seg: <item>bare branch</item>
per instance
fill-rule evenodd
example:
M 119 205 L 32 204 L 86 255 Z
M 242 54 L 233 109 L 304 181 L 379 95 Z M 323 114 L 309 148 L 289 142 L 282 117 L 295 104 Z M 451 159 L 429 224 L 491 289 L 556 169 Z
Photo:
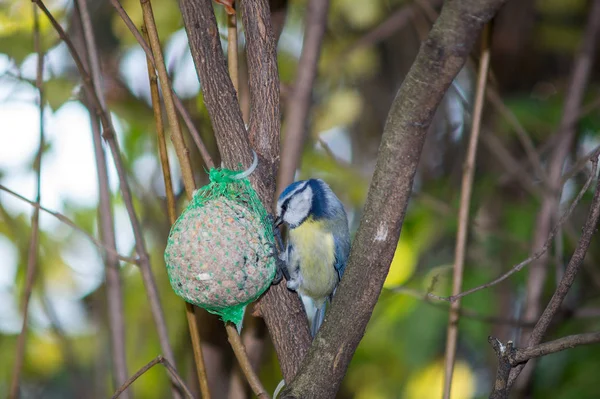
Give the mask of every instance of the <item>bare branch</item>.
M 406 4 L 392 14 L 384 21 L 353 43 L 344 51 L 343 55 L 338 62 L 339 66 L 350 57 L 349 56 L 358 50 L 366 47 L 375 45 L 387 39 L 400 30 L 408 23 L 413 15 L 415 15 L 415 8 L 419 6 L 418 4 Z M 431 0 L 429 3 L 430 7 L 436 7 L 442 4 L 442 0 Z
M 172 90 L 169 84 L 169 79 L 164 61 L 159 37 L 153 14 L 151 0 L 140 0 L 144 21 L 147 31 L 151 49 L 155 60 L 155 66 L 158 73 L 160 85 L 162 89 L 164 103 L 168 121 L 170 128 L 172 141 L 176 150 L 180 163 L 180 168 L 182 173 L 182 177 L 188 197 L 191 198 L 191 194 L 195 190 L 194 177 L 189 158 L 189 153 L 184 140 L 179 123 L 174 104 Z
M 550 233 L 541 249 L 540 249 L 532 256 L 524 260 L 499 277 L 492 281 L 470 289 L 460 293 L 460 294 L 447 297 L 438 296 L 431 293 L 427 293 L 427 296 L 434 299 L 448 301 L 452 302 L 463 297 L 495 285 L 505 280 L 513 274 L 521 270 L 526 266 L 538 259 L 547 252 L 557 232 L 568 219 L 583 196 L 589 188 L 593 180 L 597 167 L 597 163 L 593 161 L 592 168 L 592 173 L 577 196 L 573 201 L 568 209 L 560 219 L 555 227 Z
M 454 296 L 461 292 L 467 244 L 467 235 L 469 227 L 469 217 L 471 196 L 475 171 L 475 164 L 480 131 L 490 59 L 491 25 L 487 24 L 482 33 L 482 53 L 479 66 L 477 87 L 471 129 L 466 157 L 463 168 L 460 203 L 458 218 L 458 224 L 453 271 L 453 279 L 452 292 Z M 444 399 L 450 399 L 451 386 L 457 347 L 460 300 L 451 302 L 448 324 L 445 357 L 445 372 L 443 394 Z
M 543 199 L 537 218 L 532 245 L 532 251 L 539 247 L 546 237 L 557 217 L 559 209 L 560 193 L 562 192 L 561 177 L 565 161 L 575 140 L 578 116 L 585 91 L 588 84 L 600 29 L 600 0 L 595 0 L 591 4 L 581 49 L 576 57 L 570 78 L 563 111 L 559 128 L 558 140 L 550 157 L 548 169 L 548 184 L 551 191 Z M 530 266 L 526 290 L 527 295 L 525 309 L 523 317 L 529 321 L 536 320 L 540 314 L 543 298 L 543 289 L 548 275 L 548 256 L 544 255 Z M 521 342 L 532 342 L 529 336 L 530 330 L 524 330 L 521 336 Z M 528 372 L 528 377 L 523 380 L 528 381 L 532 372 Z
M 202 87 L 205 102 L 212 124 L 221 156 L 226 166 L 235 169 L 241 164 L 245 167 L 252 163 L 252 154 L 233 85 L 228 75 L 225 59 L 221 45 L 219 33 L 213 9 L 212 0 L 193 1 L 189 0 L 181 0 L 179 3 L 182 13 L 187 34 L 189 39 L 190 49 Z
M 258 370 L 261 364 L 268 337 L 268 332 L 263 319 L 256 317 L 248 317 L 244 323 L 244 330 L 241 337 L 243 346 L 247 354 L 253 370 Z M 244 399 L 248 396 L 246 380 L 243 375 L 240 367 L 236 367 L 230 377 L 228 399 Z
M 548 178 L 544 170 L 542 162 L 529 133 L 525 129 L 516 116 L 505 104 L 496 90 L 492 86 L 488 86 L 486 93 L 487 99 L 500 115 L 502 115 L 511 126 L 516 133 L 517 137 L 524 149 L 529 162 L 535 172 L 542 181 L 548 190 Z M 424 0 L 417 0 L 417 3 L 432 22 L 438 16 L 434 9 Z M 468 103 L 461 93 L 458 93 L 463 102 Z
M 489 336 L 488 341 L 492 346 L 498 358 L 498 367 L 493 390 L 489 398 L 492 399 L 507 399 L 509 394 L 508 379 L 511 369 L 510 359 L 515 350 L 513 346 L 513 342 L 509 341 L 506 345 L 496 338 Z
M 288 0 L 270 0 L 269 3 L 271 14 L 272 29 L 276 42 L 278 42 L 284 27 L 287 14 Z
M 41 196 L 41 165 L 45 139 L 44 124 L 44 113 L 45 99 L 43 81 L 44 57 L 45 55 L 41 45 L 39 17 L 37 7 L 33 5 L 33 20 L 34 18 L 33 35 L 34 45 L 37 55 L 36 85 L 38 90 L 39 98 L 39 141 L 38 150 L 35 158 L 34 167 L 36 175 L 36 198 L 35 205 L 31 219 L 31 224 L 32 230 L 29 244 L 25 285 L 21 310 L 23 317 L 21 329 L 17 339 L 15 358 L 10 385 L 9 399 L 17 399 L 19 395 L 20 377 L 24 360 L 29 311 L 29 304 L 38 268 L 39 242 L 40 231 L 39 230 L 39 216 Z
M 279 92 L 280 88 L 276 50 L 277 46 L 271 25 L 271 18 L 268 0 L 241 0 L 239 4 L 247 40 L 246 47 L 246 57 L 248 65 L 250 96 L 250 113 L 248 133 L 251 144 L 258 155 L 263 158 L 263 178 L 268 180 L 263 183 L 268 187 L 270 197 L 261 198 L 267 207 L 273 201 L 277 168 L 279 164 L 280 116 Z
M 346 271 L 321 328 L 317 334 L 296 378 L 291 382 L 282 394 L 283 398 L 325 398 L 334 397 L 356 348 L 362 337 L 380 293 L 396 248 L 414 177 L 427 132 L 435 111 L 451 83 L 463 66 L 480 31 L 503 4 L 503 0 L 480 1 L 467 0 L 459 2 L 446 2 L 440 16 L 420 50 L 393 103 L 385 126 L 374 175 L 370 187 L 363 217 L 354 241 Z
M 104 103 L 98 98 L 104 94 L 95 88 L 92 79 L 85 69 L 84 65 L 73 44 L 62 28 L 41 0 L 33 0 L 48 18 L 60 37 L 67 46 L 82 78 L 84 86 L 94 106 L 99 113 L 99 117 L 102 123 L 104 137 L 108 143 L 117 171 L 124 203 L 130 219 L 134 235 L 136 251 L 140 259 L 140 269 L 159 337 L 159 342 L 167 360 L 174 364 L 174 355 L 168 339 L 168 334 L 155 281 L 152 272 L 149 257 L 140 224 L 133 205 L 133 198 L 118 144 L 114 136 L 114 129 L 110 115 L 102 105 Z M 88 52 L 94 50 L 87 47 Z
M 119 259 L 112 253 L 106 253 L 104 257 L 105 269 L 107 312 L 111 354 L 113 381 L 114 387 L 118 387 L 126 381 L 128 374 L 126 356 L 124 311 Z M 87 104 L 89 110 L 98 180 L 99 200 L 99 216 L 98 225 L 102 244 L 116 253 L 116 239 L 105 152 L 102 143 L 101 128 L 97 116 L 97 112 L 91 105 Z M 77 0 L 76 4 L 84 34 L 85 46 L 89 48 L 95 48 L 94 36 L 86 0 Z M 88 51 L 89 58 L 88 63 L 94 85 L 98 88 L 102 87 L 98 56 L 96 51 Z M 101 103 L 104 107 L 103 97 L 99 96 Z M 129 398 L 128 393 L 124 398 Z
M 179 98 L 172 89 L 172 85 L 169 79 L 168 85 L 171 89 L 175 106 L 185 123 L 195 143 L 199 150 L 201 156 L 208 168 L 212 168 L 215 166 L 213 161 L 196 128 L 188 112 Z M 113 6 L 127 27 L 136 39 L 150 60 L 154 67 L 156 63 L 150 47 L 146 42 L 138 30 L 133 22 L 124 9 L 120 4 L 118 0 L 110 0 L 111 5 Z
M 533 347 L 518 349 L 511 360 L 511 364 L 514 366 L 521 363 L 526 362 L 531 359 L 543 356 L 579 346 L 600 343 L 600 332 L 595 332 L 593 333 L 588 333 L 568 336 L 548 342 L 537 345 Z
M 195 399 L 183 381 L 172 364 L 166 359 L 161 355 L 160 355 L 145 365 L 139 370 L 131 377 L 120 387 L 117 390 L 112 397 L 112 399 L 116 399 L 134 382 L 151 368 L 157 364 L 162 364 L 167 370 L 174 384 L 178 386 L 189 399 Z
M 514 348 L 512 341 L 508 341 L 506 345 L 496 338 L 489 336 L 488 340 L 496 353 L 498 360 L 498 368 L 495 383 L 492 392 L 489 397 L 491 399 L 508 399 L 510 391 L 509 377 L 514 370 L 529 360 L 579 346 L 600 343 L 600 332 L 594 332 L 568 336 L 527 348 Z
M 554 317 L 559 310 L 562 303 L 575 279 L 576 276 L 582 265 L 593 235 L 595 233 L 600 217 L 600 174 L 597 181 L 596 189 L 582 234 L 573 254 L 568 264 L 561 281 L 530 335 L 528 343 L 528 347 L 534 346 L 540 343 L 544 336 Z M 511 386 L 518 376 L 523 367 L 519 365 L 511 374 L 509 382 Z M 595 159 L 592 176 L 596 175 L 595 174 L 597 162 Z M 598 1 L 599 7 L 600 10 L 600 1 Z
M 320 54 L 321 46 L 326 27 L 329 4 L 329 0 L 311 0 L 308 4 L 306 18 L 303 46 L 297 69 L 298 73 L 291 95 L 287 97 L 284 139 L 281 154 L 281 162 L 278 177 L 276 195 L 280 194 L 284 188 L 293 182 L 296 170 L 299 166 L 305 137 L 307 132 L 309 112 L 312 104 L 311 98 L 313 86 L 316 79 L 318 62 Z
M 563 175 L 561 184 L 564 184 L 576 174 L 584 168 L 592 159 L 597 158 L 600 154 L 600 145 L 576 161 L 572 167 Z
M 260 380 L 254 371 L 242 342 L 234 324 L 230 322 L 227 322 L 225 327 L 227 332 L 229 342 L 238 360 L 241 369 L 255 395 L 259 398 L 268 399 L 269 397 Z
M 0 190 L 4 191 L 17 198 L 40 210 L 53 216 L 63 223 L 86 236 L 90 242 L 103 251 L 103 253 L 109 253 L 115 256 L 121 261 L 132 264 L 137 264 L 139 263 L 138 259 L 133 258 L 122 255 L 107 247 L 101 242 L 80 227 L 68 218 L 62 214 L 48 209 L 40 205 L 36 202 L 30 200 L 13 191 L 0 183 Z
M 247 56 L 251 81 L 251 111 L 248 138 L 233 84 L 228 75 L 215 17 L 210 0 L 180 0 L 180 4 L 192 54 L 203 90 L 205 103 L 212 122 L 220 152 L 226 166 L 236 168 L 241 164 L 247 166 L 252 160 L 250 141 L 259 158 L 258 169 L 249 177 L 265 207 L 270 208 L 274 198 L 276 169 L 279 159 L 279 80 L 277 72 L 275 41 L 272 31 L 267 0 L 253 1 L 242 1 L 240 5 L 247 39 Z M 297 295 L 280 284 L 272 287 L 260 300 L 258 307 L 268 326 L 285 378 L 292 379 L 310 343 L 308 325 L 302 305 Z
M 174 224 L 177 218 L 176 205 L 171 178 L 169 162 L 163 125 L 162 113 L 156 71 L 149 57 L 147 57 L 148 76 L 150 81 L 151 97 L 153 110 L 156 126 L 158 141 L 159 156 L 161 163 L 164 184 L 167 201 L 167 211 L 170 225 Z M 186 312 L 186 317 L 191 340 L 198 381 L 201 393 L 204 399 L 210 399 L 210 393 L 204 360 L 202 352 L 201 341 L 194 309 L 193 305 L 185 302 Z M 189 198 L 191 198 L 195 184 L 193 176 L 189 175 L 185 177 L 190 180 L 184 184 L 185 188 L 192 187 L 192 192 L 187 193 Z M 180 164 L 187 164 L 184 166 L 191 171 L 191 166 L 189 158 L 184 150 L 180 160 Z M 175 150 L 179 156 L 182 147 L 178 147 L 179 151 Z M 183 140 L 180 130 L 176 134 L 180 135 L 180 139 Z M 182 140 L 184 149 L 186 143 Z

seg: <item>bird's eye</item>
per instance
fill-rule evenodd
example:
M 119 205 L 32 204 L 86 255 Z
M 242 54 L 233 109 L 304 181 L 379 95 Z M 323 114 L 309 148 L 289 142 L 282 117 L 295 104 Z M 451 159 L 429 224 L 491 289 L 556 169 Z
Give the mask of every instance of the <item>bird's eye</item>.
M 281 211 L 282 215 L 286 212 L 288 207 L 289 201 L 290 200 L 286 200 L 282 205 L 281 207 Z

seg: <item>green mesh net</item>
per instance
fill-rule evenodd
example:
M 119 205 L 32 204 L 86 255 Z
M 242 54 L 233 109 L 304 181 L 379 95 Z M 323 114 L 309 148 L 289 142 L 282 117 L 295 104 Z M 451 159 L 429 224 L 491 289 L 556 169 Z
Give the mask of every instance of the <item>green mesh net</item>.
M 247 178 L 238 179 L 239 172 L 224 169 L 211 169 L 209 173 L 210 183 L 195 192 L 191 201 L 171 229 L 165 253 L 165 260 L 171 285 L 177 295 L 187 301 L 221 317 L 224 322 L 231 321 L 240 327 L 246 305 L 255 300 L 270 286 L 276 272 L 272 223 L 266 211 Z

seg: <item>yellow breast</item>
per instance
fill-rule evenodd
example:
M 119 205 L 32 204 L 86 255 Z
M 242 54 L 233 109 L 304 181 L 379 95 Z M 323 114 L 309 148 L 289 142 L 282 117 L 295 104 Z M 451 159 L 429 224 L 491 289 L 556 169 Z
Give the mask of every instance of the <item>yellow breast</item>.
M 327 297 L 331 294 L 337 283 L 338 277 L 334 267 L 335 255 L 335 251 L 333 235 L 323 228 L 323 223 L 310 218 L 296 228 L 290 230 L 289 235 L 290 241 L 294 248 L 294 260 L 299 263 L 300 272 L 302 276 L 302 283 L 299 289 L 301 294 L 309 296 L 317 303 L 323 303 Z

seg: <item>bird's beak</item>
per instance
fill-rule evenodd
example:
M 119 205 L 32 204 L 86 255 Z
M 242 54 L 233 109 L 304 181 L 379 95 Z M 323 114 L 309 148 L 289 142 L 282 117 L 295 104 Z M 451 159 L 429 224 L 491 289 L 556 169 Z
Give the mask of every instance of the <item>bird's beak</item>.
M 274 223 L 275 228 L 276 227 L 278 227 L 283 223 L 283 219 L 281 217 L 277 217 Z

